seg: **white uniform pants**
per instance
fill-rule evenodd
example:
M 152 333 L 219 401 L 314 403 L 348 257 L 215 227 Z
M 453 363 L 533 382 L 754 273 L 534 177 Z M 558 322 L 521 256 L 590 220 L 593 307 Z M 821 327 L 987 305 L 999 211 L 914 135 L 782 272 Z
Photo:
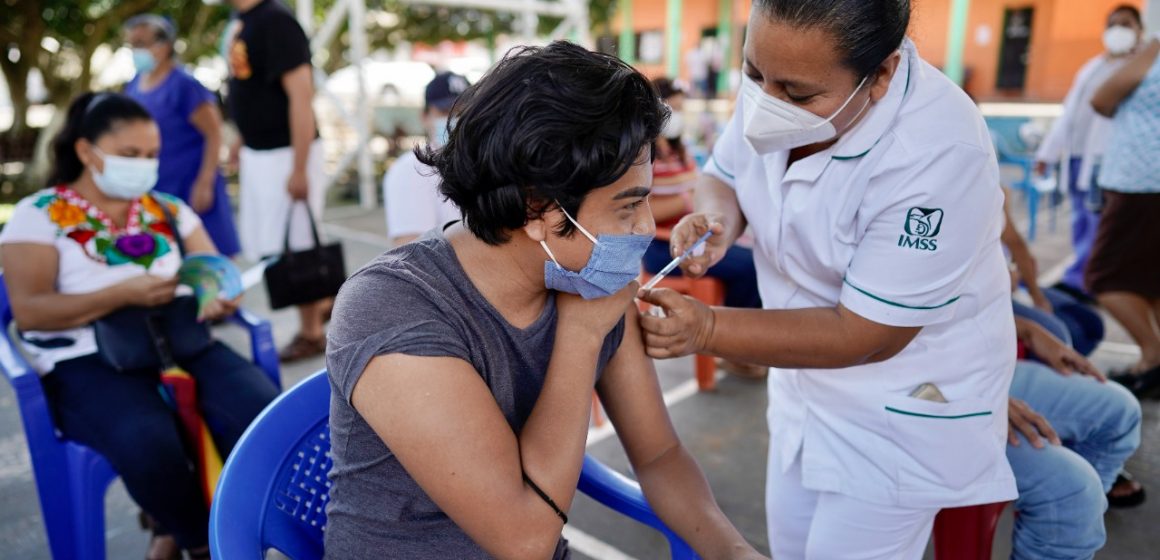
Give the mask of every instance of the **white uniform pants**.
M 767 470 L 766 507 L 769 539 L 773 558 L 780 560 L 920 560 L 925 550 L 938 509 L 900 507 L 879 505 L 836 493 L 811 491 L 802 486 L 800 457 L 784 474 L 779 467 L 779 462 L 773 452 L 776 448 L 772 445 Z
M 243 255 L 249 262 L 255 262 L 266 256 L 283 253 L 283 246 L 286 233 L 286 220 L 290 214 L 291 200 L 287 191 L 287 182 L 293 170 L 293 149 L 289 147 L 267 150 L 254 150 L 243 146 L 239 155 L 239 179 L 240 185 L 238 227 Z M 311 147 L 306 169 L 309 192 L 307 199 L 316 220 L 321 221 L 325 199 L 324 187 L 327 179 L 323 167 L 323 148 L 321 140 L 315 140 Z M 311 247 L 313 243 L 305 205 L 295 204 L 290 233 L 290 246 L 293 251 Z

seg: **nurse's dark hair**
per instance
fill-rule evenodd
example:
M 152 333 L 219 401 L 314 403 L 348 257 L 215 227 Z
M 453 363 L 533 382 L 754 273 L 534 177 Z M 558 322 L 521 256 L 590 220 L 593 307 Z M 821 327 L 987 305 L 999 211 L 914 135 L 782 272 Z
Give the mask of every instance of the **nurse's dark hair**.
M 1112 9 L 1109 13 L 1109 18 L 1117 13 L 1126 12 L 1135 20 L 1137 24 L 1143 27 L 1142 16 L 1140 10 L 1135 6 L 1128 4 L 1121 4 Z
M 82 138 L 94 143 L 100 138 L 121 124 L 136 121 L 153 121 L 149 112 L 134 100 L 124 95 L 110 92 L 87 92 L 74 99 L 68 108 L 65 123 L 52 142 L 53 160 L 53 169 L 50 175 L 49 185 L 56 185 L 75 182 L 84 171 L 84 165 L 77 154 L 75 146 L 76 142 Z
M 432 167 L 441 177 L 440 194 L 458 207 L 470 232 L 488 244 L 499 245 L 509 241 L 510 233 L 559 204 L 574 217 L 589 191 L 615 183 L 636 164 L 649 164 L 650 157 L 640 158 L 659 134 L 670 113 L 647 78 L 619 59 L 559 40 L 544 47 L 518 47 L 509 52 L 493 69 L 459 96 L 450 114 L 453 124 L 446 144 L 441 148 L 422 147 L 415 150 L 420 161 Z M 570 236 L 575 228 L 566 220 L 557 233 Z
M 777 21 L 801 28 L 823 28 L 836 39 L 838 48 L 844 53 L 844 64 L 857 73 L 860 79 L 873 73 L 902 43 L 909 27 L 911 11 L 911 0 L 754 0 L 753 5 L 758 12 Z

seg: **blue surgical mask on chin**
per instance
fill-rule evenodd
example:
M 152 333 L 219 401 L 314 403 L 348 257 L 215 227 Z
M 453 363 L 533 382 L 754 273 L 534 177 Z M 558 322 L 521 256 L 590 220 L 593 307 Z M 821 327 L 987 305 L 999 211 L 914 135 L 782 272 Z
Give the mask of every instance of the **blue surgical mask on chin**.
M 545 262 L 545 281 L 548 289 L 580 295 L 584 299 L 589 300 L 610 296 L 620 291 L 640 274 L 641 261 L 653 239 L 652 235 L 629 234 L 625 235 L 612 235 L 602 234 L 595 238 L 560 206 L 561 210 L 569 221 L 594 244 L 594 249 L 586 265 L 578 272 L 569 271 L 559 264 L 545 241 L 539 242 L 551 260 Z

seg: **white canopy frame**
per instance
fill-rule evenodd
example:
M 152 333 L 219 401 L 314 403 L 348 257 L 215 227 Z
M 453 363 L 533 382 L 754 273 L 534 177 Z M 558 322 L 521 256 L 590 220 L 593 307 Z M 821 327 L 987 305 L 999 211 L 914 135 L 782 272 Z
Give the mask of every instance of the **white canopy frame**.
M 359 62 L 369 55 L 365 0 L 337 0 L 324 16 L 320 26 L 315 29 L 314 0 L 296 0 L 297 18 L 311 40 L 311 52 L 319 52 L 336 39 L 344 19 L 349 23 L 350 44 L 348 53 L 357 71 L 357 91 L 354 112 L 350 113 L 336 97 L 323 88 L 319 89 L 334 105 L 341 119 L 357 132 L 358 148 L 343 155 L 335 175 L 330 176 L 323 188 L 328 190 L 334 183 L 336 175 L 355 164 L 358 172 L 360 206 L 369 209 L 377 207 L 376 179 L 370 153 L 370 139 L 371 107 L 365 91 L 366 83 L 365 70 Z M 588 0 L 559 0 L 552 2 L 544 0 L 404 0 L 404 3 L 510 12 L 522 15 L 521 33 L 525 40 L 534 40 L 540 15 L 563 18 L 563 22 L 549 35 L 551 40 L 570 37 L 577 42 L 590 48 L 592 44 L 589 28 Z M 315 67 L 315 84 L 325 83 L 327 75 Z

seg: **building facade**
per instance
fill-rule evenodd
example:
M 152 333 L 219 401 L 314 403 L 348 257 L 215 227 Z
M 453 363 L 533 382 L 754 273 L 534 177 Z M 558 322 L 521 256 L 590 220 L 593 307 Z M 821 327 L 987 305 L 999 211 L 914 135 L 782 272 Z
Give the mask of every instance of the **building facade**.
M 1143 9 L 1145 0 L 969 0 L 964 25 L 963 61 L 965 89 L 980 101 L 1001 99 L 1054 102 L 1062 100 L 1080 66 L 1103 50 L 1101 39 L 1106 17 L 1114 7 L 1125 4 Z M 612 32 L 600 38 L 599 46 L 631 61 L 650 77 L 669 75 L 691 80 L 696 62 L 704 62 L 691 53 L 708 43 L 714 45 L 720 68 L 713 76 L 725 90 L 728 75 L 739 68 L 741 47 L 751 2 L 747 0 L 621 0 L 621 11 L 612 24 Z M 941 68 L 946 63 L 953 0 L 912 0 L 913 13 L 910 33 L 924 59 Z

